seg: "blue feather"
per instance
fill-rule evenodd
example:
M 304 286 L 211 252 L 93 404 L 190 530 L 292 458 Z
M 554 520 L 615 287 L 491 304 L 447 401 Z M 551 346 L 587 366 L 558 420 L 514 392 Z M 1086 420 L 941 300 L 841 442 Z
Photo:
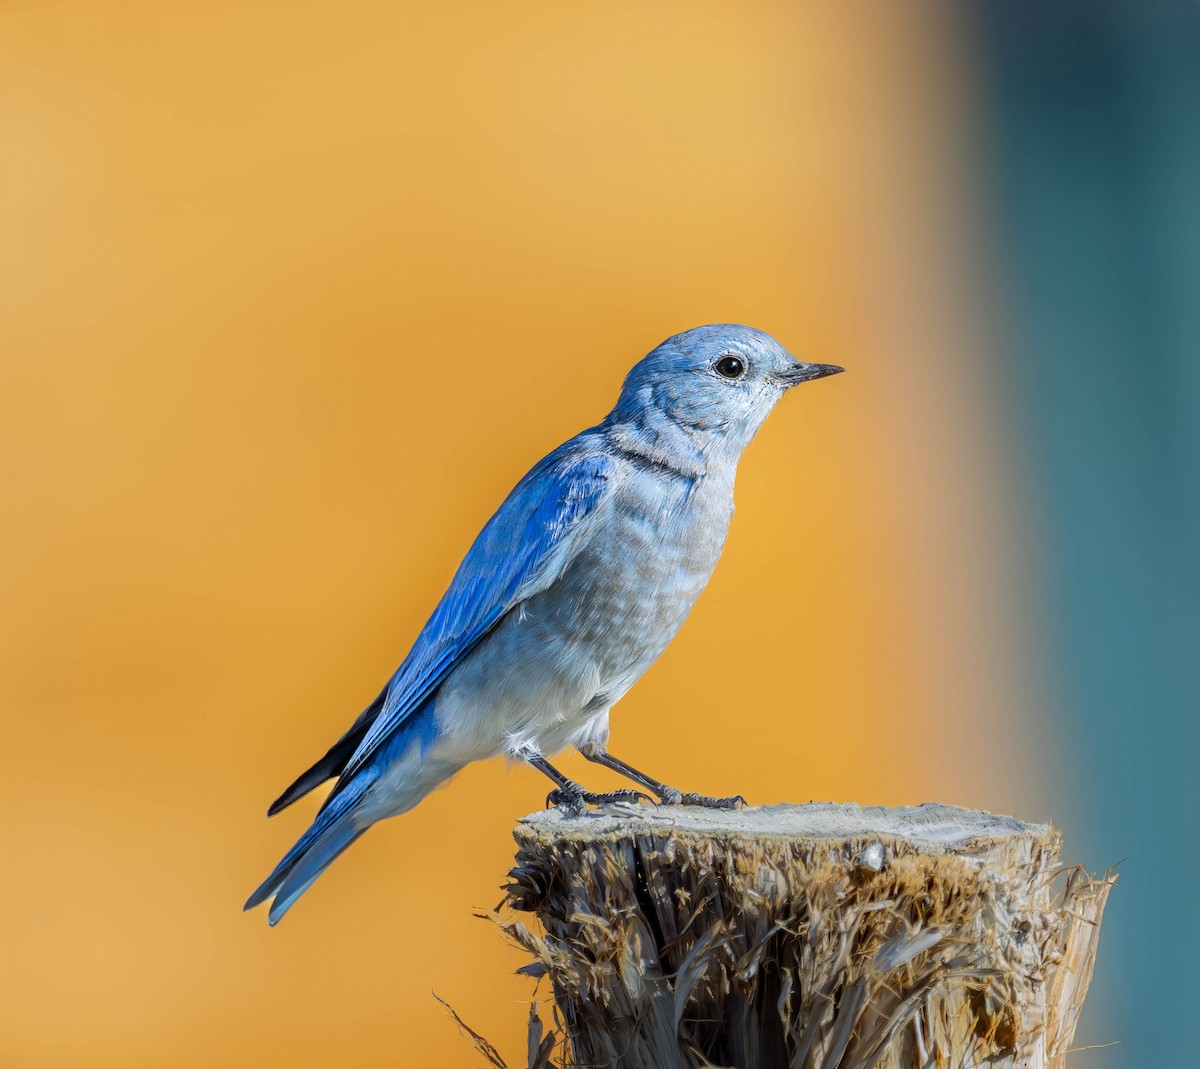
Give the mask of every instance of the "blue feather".
M 611 460 L 597 452 L 581 452 L 579 438 L 542 459 L 521 481 L 482 530 L 460 566 L 450 586 L 406 658 L 388 684 L 383 707 L 348 762 L 339 781 L 339 790 L 445 679 L 448 674 L 515 605 L 551 583 L 569 560 L 572 542 L 582 520 L 592 513 L 610 491 Z
M 371 821 L 363 822 L 361 804 L 368 791 L 381 775 L 400 754 L 416 745 L 422 755 L 438 732 L 434 700 L 424 703 L 416 715 L 409 718 L 368 764 L 349 780 L 343 779 L 340 790 L 329 797 L 310 827 L 250 897 L 243 908 L 250 909 L 273 897 L 268 921 L 273 927 L 329 865 L 367 830 Z
M 355 783 L 328 804 L 318 815 L 310 827 L 248 899 L 243 908 L 248 910 L 273 897 L 269 918 L 272 927 L 319 874 L 363 832 L 355 826 L 353 812 L 369 785 L 378 775 L 360 775 Z
M 472 760 L 531 749 L 548 755 L 606 738 L 608 709 L 656 659 L 680 627 L 716 565 L 732 513 L 732 483 L 739 457 L 780 397 L 795 384 L 837 372 L 838 367 L 800 363 L 761 330 L 726 324 L 700 328 L 666 340 L 630 372 L 616 406 L 605 420 L 548 455 L 523 478 L 480 533 L 412 649 L 386 686 L 341 738 L 270 807 L 274 813 L 331 777 L 339 778 L 310 828 L 246 905 L 273 900 L 269 918 L 275 923 L 330 863 L 372 824 L 410 809 Z M 513 611 L 532 598 L 529 614 Z

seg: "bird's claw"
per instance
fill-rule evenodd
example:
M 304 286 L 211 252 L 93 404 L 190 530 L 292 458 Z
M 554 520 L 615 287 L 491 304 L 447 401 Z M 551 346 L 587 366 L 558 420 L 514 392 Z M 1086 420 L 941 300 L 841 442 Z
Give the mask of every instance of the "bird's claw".
M 579 789 L 572 790 L 566 787 L 560 787 L 551 792 L 546 799 L 547 808 L 560 806 L 572 815 L 578 816 L 584 812 L 587 805 L 599 806 L 617 803 L 636 803 L 642 800 L 653 802 L 652 798 L 641 792 L 630 789 L 624 789 L 601 793 L 594 793 Z
M 547 809 L 551 808 L 560 807 L 570 815 L 575 816 L 581 815 L 586 808 L 580 792 L 573 792 L 559 787 L 547 794 L 545 805 Z

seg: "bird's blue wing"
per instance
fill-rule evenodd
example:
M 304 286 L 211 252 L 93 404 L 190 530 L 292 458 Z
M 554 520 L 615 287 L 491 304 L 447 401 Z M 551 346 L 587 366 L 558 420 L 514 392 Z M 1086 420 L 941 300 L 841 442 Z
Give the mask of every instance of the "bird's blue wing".
M 552 583 L 572 556 L 581 524 L 612 491 L 612 462 L 599 452 L 585 452 L 577 444 L 556 450 L 541 461 L 520 482 L 479 534 L 408 656 L 389 682 L 382 710 L 346 764 L 338 786 L 344 785 L 365 762 L 442 683 L 449 673 L 514 606 Z

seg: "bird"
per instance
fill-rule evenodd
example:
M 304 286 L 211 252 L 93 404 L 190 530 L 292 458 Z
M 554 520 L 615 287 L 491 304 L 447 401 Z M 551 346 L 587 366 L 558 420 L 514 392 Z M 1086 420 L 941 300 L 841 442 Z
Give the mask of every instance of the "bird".
M 477 537 L 401 666 L 345 733 L 268 808 L 271 817 L 329 779 L 337 780 L 310 826 L 245 903 L 246 910 L 270 900 L 268 920 L 273 927 L 332 862 L 378 821 L 407 812 L 471 762 L 502 756 L 531 765 L 553 781 L 547 803 L 580 813 L 586 806 L 657 799 L 660 804 L 735 808 L 745 801 L 679 791 L 608 753 L 610 710 L 660 656 L 678 632 L 714 572 L 734 513 L 734 478 L 743 452 L 783 395 L 797 385 L 844 371 L 837 365 L 802 362 L 760 329 L 737 324 L 709 324 L 670 337 L 633 366 L 609 415 L 544 456 L 517 484 Z M 548 759 L 569 748 L 635 782 L 637 788 L 593 794 L 559 771 Z

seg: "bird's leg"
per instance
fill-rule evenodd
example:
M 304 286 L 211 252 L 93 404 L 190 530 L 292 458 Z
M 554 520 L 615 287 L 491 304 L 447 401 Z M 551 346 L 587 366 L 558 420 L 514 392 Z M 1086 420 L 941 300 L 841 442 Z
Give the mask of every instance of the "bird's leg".
M 540 755 L 530 751 L 524 751 L 518 755 L 532 766 L 547 776 L 556 784 L 556 788 L 547 796 L 546 807 L 561 805 L 574 814 L 581 814 L 587 804 L 601 805 L 619 802 L 636 802 L 641 799 L 651 800 L 645 794 L 629 789 L 603 793 L 588 792 L 578 783 L 570 779 Z
M 595 744 L 580 747 L 580 752 L 588 760 L 602 765 L 628 778 L 656 794 L 663 805 L 677 805 L 682 804 L 721 809 L 735 809 L 748 803 L 741 795 L 725 798 L 718 798 L 680 791 L 662 783 L 622 761 Z

